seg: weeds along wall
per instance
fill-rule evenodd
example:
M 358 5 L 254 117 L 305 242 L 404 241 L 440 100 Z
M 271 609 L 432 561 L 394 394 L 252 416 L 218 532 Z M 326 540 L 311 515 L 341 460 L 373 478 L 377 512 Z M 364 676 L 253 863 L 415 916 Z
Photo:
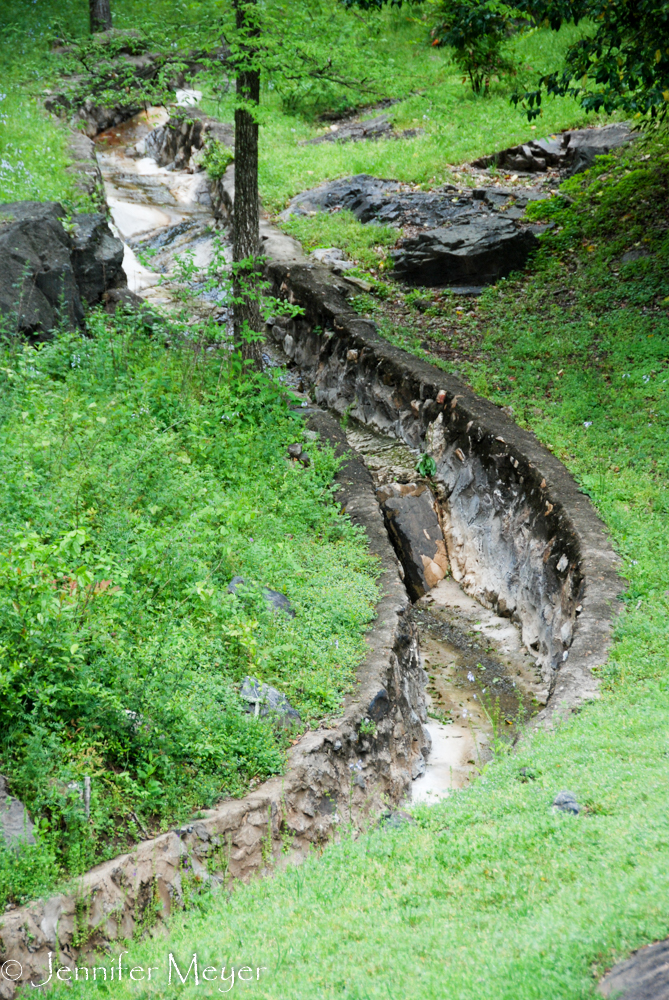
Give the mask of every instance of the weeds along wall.
M 305 262 L 290 239 L 269 237 L 265 244 L 272 260 L 267 269 L 276 291 L 305 308 L 304 316 L 291 320 L 282 319 L 270 325 L 270 334 L 311 379 L 316 401 L 341 414 L 345 411 L 362 423 L 405 442 L 418 453 L 428 453 L 437 464 L 433 480 L 439 497 L 453 577 L 484 605 L 519 622 L 525 644 L 535 653 L 547 700 L 575 704 L 597 691 L 590 669 L 604 661 L 609 639 L 612 600 L 621 588 L 615 570 L 617 561 L 598 516 L 562 464 L 494 405 L 476 395 L 459 380 L 385 342 L 371 321 L 360 318 L 345 300 L 351 288 L 326 269 Z

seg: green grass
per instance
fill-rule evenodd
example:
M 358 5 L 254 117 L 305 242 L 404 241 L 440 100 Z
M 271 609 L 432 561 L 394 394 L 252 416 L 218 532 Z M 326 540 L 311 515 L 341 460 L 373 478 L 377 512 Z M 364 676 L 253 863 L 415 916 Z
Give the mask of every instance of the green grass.
M 635 948 L 669 935 L 669 818 L 669 492 L 667 488 L 667 424 L 669 420 L 669 337 L 666 216 L 669 186 L 669 150 L 662 136 L 627 152 L 601 160 L 596 169 L 567 183 L 572 205 L 559 198 L 534 210 L 557 224 L 527 275 L 499 283 L 476 302 L 430 293 L 433 305 L 420 315 L 392 284 L 384 301 L 375 300 L 374 314 L 387 334 L 425 345 L 417 351 L 460 375 L 501 405 L 512 406 L 520 424 L 531 428 L 567 464 L 598 509 L 621 556 L 629 587 L 620 602 L 612 652 L 601 672 L 601 696 L 551 732 L 531 734 L 520 750 L 499 754 L 470 787 L 437 806 L 416 809 L 417 823 L 396 831 L 379 829 L 330 847 L 298 868 L 201 902 L 201 908 L 173 918 L 169 938 L 128 945 L 133 965 L 157 967 L 155 989 L 145 983 L 116 987 L 115 998 L 216 995 L 221 981 L 193 988 L 167 985 L 168 954 L 174 953 L 183 972 L 196 952 L 200 965 L 267 967 L 252 995 L 283 1000 L 453 997 L 457 1000 L 580 1000 L 592 996 L 602 972 Z M 551 803 L 561 789 L 573 792 L 584 809 L 578 817 L 552 812 Z M 633 247 L 648 255 L 624 265 L 620 257 Z
M 248 717 L 237 691 L 247 673 L 280 688 L 302 715 L 302 728 L 338 711 L 365 651 L 364 633 L 374 613 L 376 565 L 359 530 L 353 528 L 330 498 L 335 463 L 330 449 L 309 445 L 310 467 L 290 464 L 286 446 L 303 438 L 303 421 L 272 377 L 242 375 L 233 356 L 198 331 L 174 326 L 152 335 L 134 318 L 112 321 L 93 313 L 85 336 L 64 333 L 47 345 L 8 344 L 0 368 L 0 438 L 4 472 L 0 488 L 0 769 L 39 824 L 44 852 L 58 861 L 50 875 L 75 874 L 130 845 L 144 826 L 154 832 L 283 769 L 287 734 L 268 721 Z M 33 894 L 41 873 L 39 852 L 26 851 L 12 881 L 0 856 L 0 888 L 5 900 Z M 260 588 L 278 589 L 290 599 L 297 617 L 268 611 Z M 91 822 L 86 822 L 77 786 L 86 774 L 92 777 Z M 234 597 L 226 587 L 237 574 L 246 578 L 249 592 Z

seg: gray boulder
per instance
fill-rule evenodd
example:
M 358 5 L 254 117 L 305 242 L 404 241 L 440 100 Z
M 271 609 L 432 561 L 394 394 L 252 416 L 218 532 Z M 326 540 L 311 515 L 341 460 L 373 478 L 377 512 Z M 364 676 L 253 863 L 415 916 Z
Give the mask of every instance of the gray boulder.
M 240 693 L 241 699 L 247 703 L 247 712 L 252 712 L 256 716 L 265 717 L 272 716 L 278 719 L 281 725 L 287 728 L 301 721 L 299 713 L 290 704 L 285 696 L 276 689 L 251 677 L 247 676 L 244 680 Z
M 417 487 L 413 484 L 387 484 L 377 491 L 389 536 L 404 570 L 404 581 L 410 598 L 415 601 L 422 597 L 445 576 L 449 568 L 443 535 L 435 510 L 431 492 L 424 486 Z
M 5 844 L 9 846 L 15 846 L 21 843 L 36 844 L 33 832 L 34 826 L 23 803 L 18 799 L 10 795 L 7 779 L 0 774 L 0 825 Z
M 261 592 L 266 603 L 273 611 L 282 611 L 291 617 L 295 617 L 296 614 L 288 598 L 283 594 L 269 588 L 263 587 Z M 236 594 L 243 590 L 247 585 L 243 577 L 239 576 L 235 576 L 231 581 L 227 589 L 229 593 Z
M 60 204 L 52 202 L 41 203 L 28 201 L 0 205 L 0 311 L 9 321 L 10 327 L 29 334 L 39 335 L 51 331 L 61 319 L 72 328 L 81 324 L 84 315 L 71 257 L 72 239 L 61 225 L 66 213 Z
M 106 290 L 126 285 L 126 278 L 123 268 L 124 247 L 122 241 L 113 235 L 105 217 L 100 213 L 75 215 L 73 233 L 72 262 L 80 296 L 90 305 L 100 302 Z
M 583 129 L 568 133 L 569 139 L 567 148 L 568 174 L 571 176 L 584 171 L 593 166 L 596 156 L 607 154 L 631 141 L 634 137 L 630 127 L 627 123 L 613 123 L 599 128 Z
M 368 140 L 375 140 L 383 138 L 413 138 L 424 133 L 422 129 L 410 129 L 397 132 L 386 115 L 380 115 L 369 119 L 358 120 L 331 126 L 326 133 L 308 140 L 303 140 L 299 145 L 313 145 L 328 142 L 346 142 Z
M 530 253 L 537 243 L 536 234 L 530 229 L 519 228 L 512 220 L 498 217 L 482 217 L 460 225 L 428 231 L 402 242 L 400 249 L 392 252 L 395 263 L 394 276 L 410 284 L 429 286 L 468 285 L 478 286 L 490 284 L 525 266 Z
M 560 791 L 552 803 L 554 809 L 561 811 L 570 813 L 575 815 L 579 814 L 581 808 L 573 794 L 568 791 Z
M 0 312 L 10 330 L 41 338 L 46 337 L 61 321 L 71 328 L 83 325 L 84 316 L 83 302 L 93 305 L 101 301 L 108 289 L 126 286 L 126 277 L 122 268 L 123 244 L 112 235 L 104 216 L 96 213 L 73 216 L 73 236 L 64 227 L 65 211 L 60 204 L 52 202 L 18 202 L 0 205 Z

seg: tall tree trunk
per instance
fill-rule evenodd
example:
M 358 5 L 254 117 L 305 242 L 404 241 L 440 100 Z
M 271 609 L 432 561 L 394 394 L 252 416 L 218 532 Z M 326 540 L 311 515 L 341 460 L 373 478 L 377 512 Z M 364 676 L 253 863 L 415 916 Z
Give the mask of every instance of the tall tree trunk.
M 112 28 L 112 21 L 110 5 L 110 0 L 89 0 L 90 29 L 91 33 L 94 33 L 108 30 Z
M 240 106 L 235 109 L 235 186 L 233 228 L 233 261 L 237 263 L 244 261 L 254 262 L 259 254 L 258 157 L 258 123 L 248 106 Z M 253 361 L 258 369 L 262 369 L 262 358 L 259 342 L 251 343 L 241 338 L 244 325 L 250 330 L 258 332 L 262 331 L 262 322 L 256 290 L 260 277 L 256 263 L 251 263 L 248 268 L 238 271 L 234 284 L 235 303 L 233 320 L 235 341 L 241 347 L 242 357 Z M 259 105 L 260 85 L 260 73 L 245 61 L 236 73 L 236 91 L 239 101 L 252 107 Z M 250 0 L 235 0 L 237 30 L 248 38 L 254 31 L 246 12 Z M 252 49 L 246 47 L 246 56 L 252 54 Z

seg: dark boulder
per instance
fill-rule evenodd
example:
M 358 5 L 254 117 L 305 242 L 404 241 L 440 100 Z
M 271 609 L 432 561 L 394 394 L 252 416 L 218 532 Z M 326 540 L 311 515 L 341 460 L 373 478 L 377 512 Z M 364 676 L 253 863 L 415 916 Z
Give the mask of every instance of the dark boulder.
M 113 235 L 105 217 L 102 213 L 78 214 L 74 220 L 72 258 L 75 276 L 81 297 L 90 305 L 100 302 L 105 292 L 109 289 L 125 285 L 126 281 L 123 265 L 124 248 L 122 241 Z
M 7 319 L 11 329 L 39 336 L 52 330 L 61 320 L 71 327 L 81 324 L 84 315 L 71 257 L 72 240 L 61 224 L 66 214 L 60 203 L 18 202 L 0 205 L 0 311 Z
M 403 241 L 399 249 L 392 253 L 395 262 L 394 275 L 408 284 L 430 286 L 465 285 L 481 286 L 492 283 L 516 270 L 522 269 L 537 241 L 533 231 L 520 228 L 511 220 L 498 217 L 482 217 L 460 225 L 432 230 Z
M 290 704 L 285 696 L 275 688 L 259 681 L 255 678 L 247 676 L 244 680 L 240 693 L 241 700 L 247 703 L 246 711 L 260 717 L 274 716 L 286 729 L 301 721 L 300 715 Z
M 21 843 L 35 844 L 33 832 L 34 826 L 23 803 L 10 795 L 7 779 L 0 774 L 0 829 L 6 846 L 15 846 Z
M 448 570 L 448 563 L 442 530 L 436 514 L 431 492 L 425 487 L 417 487 L 413 484 L 387 484 L 376 492 L 381 505 L 389 536 L 403 567 L 405 584 L 410 597 L 414 601 L 422 597 L 443 578 Z
M 593 165 L 595 157 L 609 152 L 629 142 L 632 137 L 630 126 L 625 123 L 613 123 L 608 125 L 565 132 L 504 149 L 473 161 L 472 166 L 486 168 L 492 165 L 521 173 L 544 172 L 551 167 L 573 175 L 587 169 Z
M 109 289 L 125 287 L 126 278 L 122 268 L 123 244 L 113 236 L 103 215 L 93 213 L 73 217 L 71 226 L 65 228 L 66 214 L 60 203 L 17 202 L 0 205 L 0 311 L 9 330 L 40 338 L 46 336 L 61 322 L 72 328 L 83 325 L 84 316 L 83 301 L 90 305 L 100 303 Z

